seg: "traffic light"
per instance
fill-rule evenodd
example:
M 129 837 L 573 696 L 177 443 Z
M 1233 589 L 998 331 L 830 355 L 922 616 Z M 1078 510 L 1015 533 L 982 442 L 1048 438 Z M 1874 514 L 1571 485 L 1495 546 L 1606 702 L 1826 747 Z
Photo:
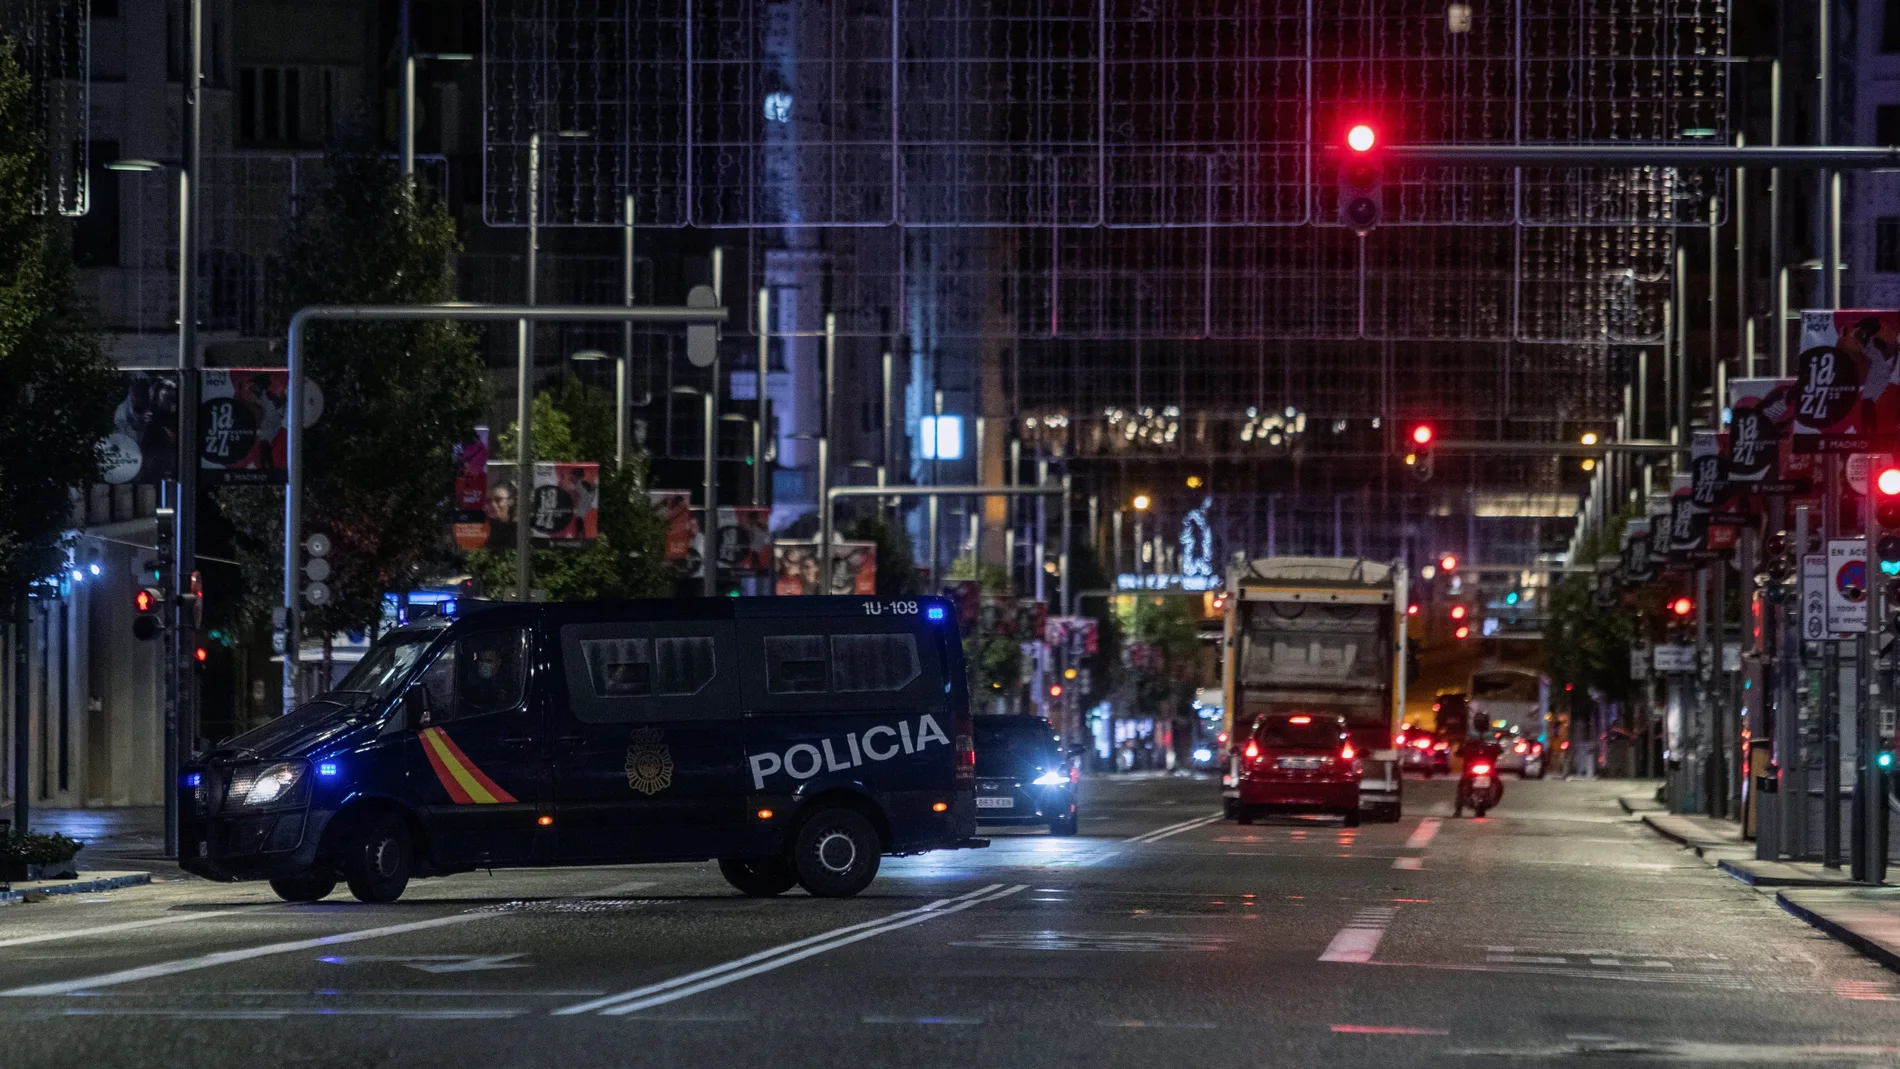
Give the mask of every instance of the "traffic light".
M 1413 475 L 1421 479 L 1428 479 L 1432 476 L 1433 458 L 1432 447 L 1436 437 L 1435 430 L 1430 424 L 1416 424 L 1407 433 L 1405 447 L 1404 462 Z
M 1363 236 L 1380 223 L 1383 211 L 1383 165 L 1376 152 L 1377 134 L 1373 127 L 1365 123 L 1358 123 L 1350 127 L 1346 135 L 1347 152 L 1339 161 L 1337 185 L 1337 214 L 1339 222 Z
M 1900 467 L 1889 466 L 1879 470 L 1874 479 L 1874 500 L 1873 515 L 1876 526 L 1875 551 L 1881 573 L 1890 577 L 1900 576 Z
M 1456 571 L 1459 561 L 1456 555 L 1447 553 L 1441 556 L 1439 563 L 1439 571 L 1446 573 L 1451 573 Z
M 1467 639 L 1470 634 L 1470 630 L 1469 626 L 1460 624 L 1453 632 L 1454 638 L 1461 641 Z
M 134 614 L 133 631 L 135 638 L 142 641 L 156 638 L 164 630 L 161 615 L 165 602 L 161 589 L 153 586 L 141 586 L 135 590 L 133 601 Z
M 1692 599 L 1686 596 L 1679 596 L 1668 602 L 1668 611 L 1679 620 L 1687 617 L 1694 612 L 1694 604 Z
M 174 587 L 173 578 L 176 559 L 175 526 L 175 511 L 168 507 L 160 507 L 154 513 L 154 555 L 151 561 L 150 583 L 164 591 L 171 591 Z
M 1451 606 L 1450 613 L 1450 618 L 1454 621 L 1462 621 L 1466 618 L 1468 610 L 1464 605 L 1460 604 Z

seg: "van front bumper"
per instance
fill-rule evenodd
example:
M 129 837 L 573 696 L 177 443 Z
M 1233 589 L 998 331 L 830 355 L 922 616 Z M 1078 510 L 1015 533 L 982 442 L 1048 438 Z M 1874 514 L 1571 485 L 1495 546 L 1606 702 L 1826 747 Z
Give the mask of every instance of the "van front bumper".
M 210 817 L 190 817 L 181 823 L 180 867 L 193 874 L 220 881 L 308 876 L 315 868 L 323 831 L 333 814 L 324 810 L 291 809 L 259 812 L 241 812 Z

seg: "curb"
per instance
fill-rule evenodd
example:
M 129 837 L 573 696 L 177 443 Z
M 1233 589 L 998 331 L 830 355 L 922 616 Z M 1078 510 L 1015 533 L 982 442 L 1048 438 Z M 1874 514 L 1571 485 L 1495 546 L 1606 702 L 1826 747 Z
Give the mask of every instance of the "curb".
M 1819 889 L 1832 888 L 1836 889 L 1860 886 L 1870 886 L 1843 879 L 1824 879 L 1795 876 L 1780 876 L 1755 873 L 1728 859 L 1717 860 L 1717 868 L 1725 874 L 1751 887 L 1781 887 Z
M 1851 928 L 1788 898 L 1785 894 L 1777 893 L 1776 900 L 1784 911 L 1820 930 L 1834 939 L 1847 945 L 1863 955 L 1873 959 L 1890 970 L 1900 973 L 1900 953 L 1864 937 Z
M 151 884 L 152 878 L 151 873 L 134 873 L 102 878 L 84 879 L 23 889 L 0 889 L 0 903 L 17 903 L 28 894 L 58 895 L 90 893 Z

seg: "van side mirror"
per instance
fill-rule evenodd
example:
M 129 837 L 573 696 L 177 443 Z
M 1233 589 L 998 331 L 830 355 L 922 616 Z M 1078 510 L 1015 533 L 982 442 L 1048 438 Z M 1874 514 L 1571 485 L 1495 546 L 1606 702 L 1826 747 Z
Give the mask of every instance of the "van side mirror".
M 418 728 L 430 726 L 432 719 L 432 706 L 427 688 L 422 686 L 412 686 L 405 692 L 402 705 L 406 724 L 411 728 Z

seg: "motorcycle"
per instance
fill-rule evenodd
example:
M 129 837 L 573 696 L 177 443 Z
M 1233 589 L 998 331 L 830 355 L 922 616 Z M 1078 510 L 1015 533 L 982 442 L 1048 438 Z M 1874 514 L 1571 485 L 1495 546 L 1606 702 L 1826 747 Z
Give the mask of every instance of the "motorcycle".
M 1472 808 L 1475 816 L 1482 818 L 1490 808 L 1498 804 L 1502 797 L 1502 782 L 1491 762 L 1475 761 L 1467 765 L 1458 783 L 1454 805 L 1454 817 L 1461 816 L 1466 807 Z

